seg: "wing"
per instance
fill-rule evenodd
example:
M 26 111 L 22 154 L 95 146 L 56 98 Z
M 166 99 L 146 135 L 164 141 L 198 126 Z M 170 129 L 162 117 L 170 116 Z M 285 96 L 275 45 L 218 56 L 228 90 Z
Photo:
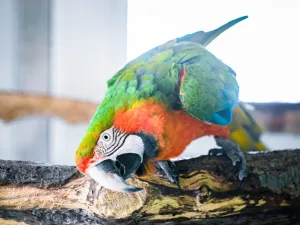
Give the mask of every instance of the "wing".
M 232 119 L 232 111 L 234 107 L 238 102 L 238 96 L 239 88 L 235 78 L 235 73 L 231 68 L 224 64 L 207 51 L 203 51 L 203 55 L 191 55 L 183 59 L 184 69 L 181 74 L 180 97 L 184 109 L 196 118 L 221 125 L 226 125 L 230 123 Z M 244 16 L 231 21 L 224 25 L 210 32 L 205 32 L 201 31 L 187 35 L 178 39 L 179 42 L 189 42 L 198 43 L 206 46 L 213 40 L 226 30 L 248 17 Z
M 181 75 L 180 92 L 180 99 L 184 109 L 192 116 L 205 121 L 220 125 L 226 125 L 231 122 L 232 114 L 232 110 L 238 103 L 238 99 L 239 87 L 235 78 L 235 74 L 232 70 L 204 48 L 194 54 L 183 58 L 181 61 L 183 67 L 183 71 Z

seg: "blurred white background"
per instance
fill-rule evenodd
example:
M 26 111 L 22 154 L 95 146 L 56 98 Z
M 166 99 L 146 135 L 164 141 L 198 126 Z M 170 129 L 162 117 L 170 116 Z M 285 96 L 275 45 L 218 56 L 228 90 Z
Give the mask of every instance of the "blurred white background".
M 300 102 L 299 82 L 295 82 L 300 75 L 299 59 L 300 45 L 300 1 L 296 0 L 283 1 L 279 0 L 266 0 L 262 1 L 256 0 L 228 0 L 224 1 L 218 0 L 180 0 L 176 1 L 172 0 L 128 0 L 128 60 L 132 59 L 147 50 L 168 40 L 201 30 L 210 31 L 231 20 L 246 15 L 250 17 L 236 25 L 225 32 L 207 47 L 210 51 L 236 71 L 240 87 L 240 97 L 243 101 L 266 102 L 274 101 L 289 102 Z
M 283 1 L 275 0 L 258 1 L 218 0 L 207 1 L 199 0 L 167 0 L 161 1 L 153 0 L 12 0 L 0 0 L 0 90 L 14 90 L 53 95 L 100 102 L 106 91 L 106 81 L 127 62 L 147 50 L 170 39 L 200 30 L 209 31 L 237 17 L 248 15 L 249 18 L 224 33 L 207 48 L 235 70 L 240 84 L 240 98 L 244 101 L 266 102 L 271 101 L 294 102 L 300 101 L 300 94 L 297 81 L 300 74 L 299 59 L 300 41 L 300 2 L 296 0 Z M 27 118 L 7 124 L 0 121 L 0 158 L 49 162 L 59 164 L 74 164 L 74 153 L 87 128 L 87 124 L 70 125 L 59 119 Z M 300 135 L 292 134 L 267 134 L 263 137 L 270 148 L 294 148 L 300 145 Z M 201 153 L 205 154 L 213 143 L 207 139 L 205 142 L 194 142 L 187 153 L 200 153 L 199 148 L 203 147 Z

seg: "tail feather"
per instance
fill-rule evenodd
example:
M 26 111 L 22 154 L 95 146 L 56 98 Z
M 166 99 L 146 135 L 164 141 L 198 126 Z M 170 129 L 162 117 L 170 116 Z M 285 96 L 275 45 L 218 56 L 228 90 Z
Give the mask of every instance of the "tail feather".
M 244 103 L 240 102 L 238 106 L 234 108 L 233 114 L 232 121 L 229 125 L 230 133 L 230 139 L 240 145 L 241 149 L 244 151 L 266 151 L 267 147 L 262 142 L 260 139 L 261 135 L 263 131 L 262 129 L 255 120 L 249 112 L 245 106 Z
M 189 41 L 198 43 L 204 45 L 202 46 L 206 46 L 209 44 L 217 37 L 225 31 L 236 24 L 248 18 L 248 16 L 242 16 L 244 17 L 240 17 L 229 22 L 214 30 L 208 32 L 200 31 L 190 34 L 189 34 L 177 39 L 178 42 L 185 41 Z

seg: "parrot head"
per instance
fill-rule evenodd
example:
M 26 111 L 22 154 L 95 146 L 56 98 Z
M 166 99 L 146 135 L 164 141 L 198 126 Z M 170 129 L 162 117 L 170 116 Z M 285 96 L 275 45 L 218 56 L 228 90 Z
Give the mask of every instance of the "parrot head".
M 110 190 L 121 192 L 136 192 L 142 190 L 142 188 L 135 187 L 127 183 L 125 180 L 135 174 L 143 174 L 144 163 L 147 158 L 154 157 L 153 153 L 157 152 L 156 150 L 157 142 L 153 136 L 142 134 L 144 133 L 132 133 L 128 134 L 112 126 L 110 128 L 103 131 L 100 135 L 92 149 L 90 156 L 85 157 L 81 157 L 79 151 L 77 151 L 76 164 L 79 171 L 95 180 L 98 183 Z M 86 145 L 82 143 L 82 146 L 86 147 Z M 150 151 L 150 155 L 146 153 Z

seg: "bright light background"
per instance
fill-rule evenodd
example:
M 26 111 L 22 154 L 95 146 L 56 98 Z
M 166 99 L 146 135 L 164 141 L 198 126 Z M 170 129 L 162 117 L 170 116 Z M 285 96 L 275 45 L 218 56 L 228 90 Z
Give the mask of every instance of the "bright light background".
M 273 101 L 296 102 L 300 101 L 299 79 L 300 75 L 300 0 L 294 0 L 228 0 L 224 1 L 218 0 L 128 0 L 128 60 L 133 59 L 145 51 L 168 40 L 201 30 L 207 31 L 212 30 L 237 17 L 246 15 L 250 17 L 229 29 L 209 45 L 208 49 L 220 59 L 235 70 L 240 87 L 240 99 L 244 101 L 266 102 Z

